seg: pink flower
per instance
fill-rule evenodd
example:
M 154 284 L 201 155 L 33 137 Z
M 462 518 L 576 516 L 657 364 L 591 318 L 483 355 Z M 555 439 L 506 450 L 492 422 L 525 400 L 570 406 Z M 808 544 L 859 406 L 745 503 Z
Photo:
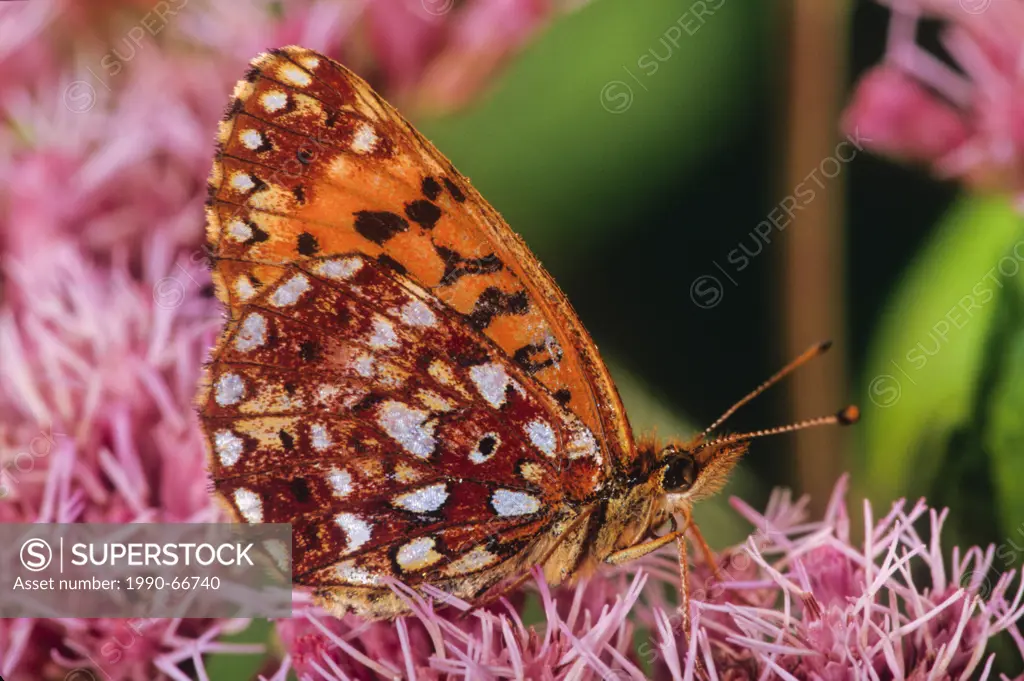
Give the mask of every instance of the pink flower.
M 968 123 L 962 114 L 931 93 L 921 84 L 902 69 L 887 64 L 871 69 L 862 79 L 844 116 L 844 127 L 864 138 L 870 148 L 906 161 L 930 164 L 966 142 L 970 134 Z
M 371 77 L 375 86 L 399 105 L 448 109 L 465 104 L 518 48 L 553 16 L 577 3 L 530 0 L 477 0 L 456 4 L 451 0 L 305 0 L 285 4 L 257 2 L 245 13 L 230 4 L 198 0 L 112 0 L 88 10 L 69 0 L 4 4 L 4 29 L 0 34 L 0 109 L 7 124 L 0 126 L 0 179 L 7 190 L 0 200 L 7 217 L 0 227 L 0 252 L 27 256 L 46 252 L 49 237 L 66 231 L 102 261 L 116 250 L 137 255 L 144 246 L 137 240 L 159 223 L 167 248 L 193 250 L 202 242 L 202 208 L 217 122 L 249 60 L 266 48 L 294 43 L 321 50 Z
M 215 124 L 248 58 L 269 46 L 299 42 L 378 73 L 378 86 L 412 104 L 441 108 L 459 105 L 556 13 L 573 4 L 518 0 L 336 2 L 257 3 L 256 10 L 240 14 L 232 4 L 194 0 L 154 25 L 150 0 L 108 0 L 98 7 L 56 0 L 5 5 L 0 42 L 0 92 L 5 124 L 0 129 L 2 295 L 0 310 L 0 522 L 185 522 L 220 518 L 208 493 L 202 443 L 191 405 L 199 368 L 221 321 L 220 310 L 209 295 L 200 225 Z M 699 560 L 691 575 L 693 638 L 681 638 L 674 604 L 663 596 L 677 581 L 676 559 L 669 550 L 628 569 L 607 570 L 576 586 L 552 592 L 538 579 L 544 626 L 526 627 L 515 603 L 462 615 L 468 606 L 430 589 L 421 595 L 395 584 L 414 607 L 415 617 L 389 624 L 330 617 L 302 601 L 294 619 L 276 624 L 288 656 L 275 680 L 294 668 L 310 678 L 373 678 L 377 676 L 574 679 L 642 679 L 649 663 L 659 678 L 689 678 L 701 663 L 722 679 L 784 668 L 796 678 L 842 677 L 848 661 L 912 676 L 987 673 L 986 641 L 1004 630 L 1020 645 L 1021 593 L 1009 593 L 1010 574 L 985 582 L 993 551 L 956 554 L 948 578 L 936 537 L 924 544 L 912 524 L 929 516 L 936 536 L 944 515 L 898 506 L 871 530 L 865 546 L 851 545 L 840 489 L 824 522 L 804 523 L 802 507 L 779 494 L 763 516 L 736 502 L 758 530 L 751 542 L 719 556 L 717 574 Z M 0 621 L 0 674 L 8 681 L 74 678 L 75 669 L 99 671 L 115 681 L 184 679 L 187 665 L 203 680 L 203 654 L 251 650 L 217 643 L 220 636 L 245 626 L 245 620 L 26 620 Z M 959 129 L 956 117 L 946 119 L 942 141 L 926 154 L 913 144 L 908 151 L 940 166 L 1000 132 L 996 115 Z M 961 30 L 992 30 L 984 55 L 1004 74 L 1010 22 L 993 27 L 978 19 Z M 912 584 L 914 562 L 929 570 L 930 585 Z M 639 631 L 655 632 L 634 651 L 633 640 Z M 429 599 L 449 604 L 435 611 Z
M 218 308 L 200 290 L 209 273 L 198 264 L 176 259 L 154 236 L 147 261 L 135 263 L 135 273 L 125 264 L 100 265 L 85 257 L 80 245 L 59 235 L 51 238 L 46 252 L 8 262 L 4 307 L 0 311 L 0 338 L 5 352 L 0 376 L 0 520 L 6 522 L 210 522 L 222 517 L 206 492 L 205 453 L 191 406 L 198 366 L 217 329 Z M 218 647 L 217 637 L 245 623 L 205 620 L 24 620 L 0 624 L 0 675 L 9 681 L 64 678 L 68 671 L 80 668 L 101 671 L 113 681 L 171 678 L 178 662 Z
M 602 572 L 587 582 L 551 593 L 538 572 L 534 575 L 546 618 L 540 627 L 524 627 L 516 608 L 478 610 L 461 618 L 468 606 L 428 586 L 425 594 L 449 607 L 440 609 L 402 585 L 392 585 L 413 607 L 414 617 L 376 624 L 349 617 L 337 619 L 304 605 L 294 620 L 279 620 L 277 627 L 288 656 L 274 680 L 280 681 L 290 667 L 312 679 L 374 678 L 374 674 L 441 680 L 446 673 L 478 679 L 518 678 L 567 679 L 645 679 L 643 668 L 653 665 L 655 679 L 690 680 L 701 670 L 717 679 L 930 679 L 989 678 L 995 657 L 986 648 L 990 638 L 1007 631 L 1024 654 L 1018 622 L 1024 614 L 1024 584 L 1011 591 L 1015 573 L 993 574 L 994 548 L 954 550 L 948 563 L 939 546 L 945 512 L 936 512 L 921 501 L 909 508 L 902 499 L 877 523 L 865 501 L 865 541 L 856 545 L 851 542 L 845 479 L 838 483 L 823 521 L 805 521 L 806 498 L 794 504 L 786 492 L 776 492 L 763 515 L 735 498 L 732 505 L 757 528 L 748 541 L 719 555 L 715 572 L 699 558 L 690 574 L 692 637 L 682 635 L 682 618 L 666 594 L 679 586 L 675 552 L 661 551 L 635 566 Z M 633 648 L 636 631 L 651 631 L 650 638 Z M 927 528 L 927 541 L 918 532 Z
M 985 652 L 989 639 L 1007 630 L 1024 653 L 1018 622 L 1024 614 L 1024 583 L 1011 590 L 1014 572 L 987 577 L 993 570 L 994 547 L 952 551 L 951 562 L 946 560 L 940 548 L 941 527 L 948 512 L 929 509 L 923 500 L 908 508 L 902 499 L 876 523 L 869 503 L 864 502 L 865 538 L 861 545 L 852 544 L 845 500 L 845 478 L 836 488 L 823 522 L 806 523 L 786 495 L 777 492 L 764 515 L 735 499 L 732 505 L 761 531 L 746 542 L 745 551 L 758 568 L 759 578 L 724 576 L 723 588 L 732 595 L 727 603 L 693 601 L 694 626 L 702 630 L 689 643 L 689 651 L 722 678 L 754 678 L 767 671 L 784 678 L 807 679 L 888 678 L 927 679 L 988 678 L 995 654 Z M 695 660 L 673 667 L 673 652 L 666 650 L 665 664 L 673 680 L 686 678 Z M 782 605 L 768 610 L 749 594 L 775 588 Z M 665 642 L 666 648 L 680 651 L 685 643 L 677 636 Z M 928 540 L 922 539 L 919 526 L 926 520 Z
M 1015 0 L 887 0 L 893 11 L 884 63 L 868 72 L 861 80 L 843 117 L 843 128 L 849 133 L 857 132 L 870 148 L 903 160 L 927 164 L 939 178 L 959 178 L 971 186 L 986 190 L 1011 191 L 1024 201 L 1024 54 L 1024 2 Z M 955 71 L 915 42 L 918 21 L 926 15 L 946 20 L 941 42 L 963 72 Z
M 386 77 L 400 103 L 407 101 L 416 108 L 438 113 L 464 106 L 486 83 L 504 63 L 555 16 L 581 4 L 564 0 L 494 0 L 460 3 L 450 0 L 380 0 L 369 7 L 370 36 Z
M 634 626 L 627 615 L 635 609 L 648 578 L 641 573 L 631 578 L 622 570 L 552 594 L 538 571 L 534 573 L 546 619 L 543 630 L 525 626 L 512 603 L 504 599 L 499 607 L 471 611 L 468 604 L 427 586 L 433 603 L 398 582 L 391 585 L 410 605 L 415 615 L 390 622 L 368 622 L 353 616 L 334 618 L 308 605 L 296 609 L 296 618 L 278 621 L 277 630 L 288 655 L 273 681 L 282 681 L 290 668 L 302 678 L 325 680 L 391 678 L 443 679 L 448 678 L 499 679 L 503 678 L 592 680 L 644 678 L 632 651 Z M 448 608 L 434 609 L 433 602 L 448 603 Z

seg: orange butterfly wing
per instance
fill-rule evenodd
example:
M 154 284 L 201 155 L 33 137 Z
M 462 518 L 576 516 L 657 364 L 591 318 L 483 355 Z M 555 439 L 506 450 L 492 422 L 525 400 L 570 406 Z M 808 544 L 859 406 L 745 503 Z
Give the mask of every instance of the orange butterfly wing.
M 214 485 L 234 514 L 250 522 L 293 522 L 295 581 L 315 587 L 326 604 L 378 617 L 399 613 L 403 606 L 381 581 L 386 576 L 433 583 L 469 600 L 557 549 L 553 563 L 570 567 L 579 561 L 585 527 L 563 539 L 582 506 L 600 492 L 612 469 L 626 467 L 634 455 L 633 439 L 616 390 L 590 339 L 559 289 L 521 241 L 448 161 L 355 75 L 322 55 L 291 46 L 256 59 L 221 126 L 210 186 L 208 230 L 216 290 L 231 315 L 209 368 L 199 404 L 209 440 Z
M 629 424 L 616 389 L 590 337 L 555 282 L 500 216 L 433 146 L 356 75 L 330 59 L 303 48 L 289 47 L 257 58 L 248 77 L 236 87 L 235 100 L 219 134 L 220 149 L 212 176 L 207 238 L 222 259 L 214 272 L 219 295 L 234 316 L 255 284 L 271 284 L 279 272 L 259 264 L 283 264 L 309 253 L 362 252 L 395 263 L 452 309 L 469 316 L 476 326 L 553 394 L 594 432 L 611 461 L 632 461 L 634 446 Z M 256 241 L 245 244 L 227 237 L 239 223 L 256 234 Z

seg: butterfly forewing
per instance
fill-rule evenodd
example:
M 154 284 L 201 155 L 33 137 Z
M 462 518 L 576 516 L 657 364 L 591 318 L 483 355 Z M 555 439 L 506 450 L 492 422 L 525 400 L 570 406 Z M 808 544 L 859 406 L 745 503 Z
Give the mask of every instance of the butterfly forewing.
M 632 443 L 617 395 L 592 345 L 563 296 L 514 234 L 445 159 L 359 79 L 329 59 L 300 48 L 288 48 L 256 59 L 220 129 L 219 150 L 211 177 L 208 229 L 218 295 L 229 308 L 229 321 L 210 365 L 201 402 L 216 489 L 239 517 L 251 522 L 293 522 L 296 581 L 318 587 L 327 601 L 373 614 L 389 614 L 394 605 L 369 605 L 364 594 L 382 592 L 385 577 L 437 583 L 466 598 L 523 568 L 603 486 L 611 466 L 632 456 Z

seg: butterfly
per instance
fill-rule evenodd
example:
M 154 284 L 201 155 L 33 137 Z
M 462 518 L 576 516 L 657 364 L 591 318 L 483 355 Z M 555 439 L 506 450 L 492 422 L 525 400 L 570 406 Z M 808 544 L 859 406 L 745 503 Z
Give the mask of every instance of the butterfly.
M 229 318 L 206 369 L 198 400 L 215 492 L 234 519 L 251 523 L 281 522 L 293 525 L 293 582 L 311 589 L 329 611 L 383 619 L 406 613 L 407 605 L 388 585 L 395 578 L 413 587 L 428 584 L 476 605 L 518 586 L 536 565 L 554 585 L 677 542 L 683 551 L 692 503 L 717 492 L 754 435 L 820 423 L 853 421 L 852 411 L 771 431 L 706 439 L 709 430 L 687 443 L 635 439 L 614 384 L 595 346 L 565 296 L 524 243 L 446 158 L 354 73 L 319 53 L 293 46 L 261 54 L 237 86 L 218 133 L 207 206 L 207 235 L 216 292 Z M 822 350 L 819 346 L 778 375 Z M 674 529 L 655 535 L 670 520 Z

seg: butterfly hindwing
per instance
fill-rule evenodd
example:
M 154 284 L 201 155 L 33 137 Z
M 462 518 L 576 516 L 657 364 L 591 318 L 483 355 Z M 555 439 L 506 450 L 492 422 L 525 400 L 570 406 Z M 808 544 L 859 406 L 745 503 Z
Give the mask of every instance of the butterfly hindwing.
M 463 570 L 475 582 L 493 583 L 505 574 L 506 561 L 548 537 L 556 520 L 574 514 L 573 502 L 602 485 L 601 452 L 588 428 L 496 347 L 409 278 L 361 253 L 315 257 L 284 267 L 281 275 L 239 309 L 208 369 L 209 385 L 201 407 L 214 458 L 211 464 L 216 489 L 237 516 L 250 522 L 292 522 L 294 535 L 294 575 L 297 583 L 319 586 L 377 587 L 386 576 L 412 583 L 453 579 Z

